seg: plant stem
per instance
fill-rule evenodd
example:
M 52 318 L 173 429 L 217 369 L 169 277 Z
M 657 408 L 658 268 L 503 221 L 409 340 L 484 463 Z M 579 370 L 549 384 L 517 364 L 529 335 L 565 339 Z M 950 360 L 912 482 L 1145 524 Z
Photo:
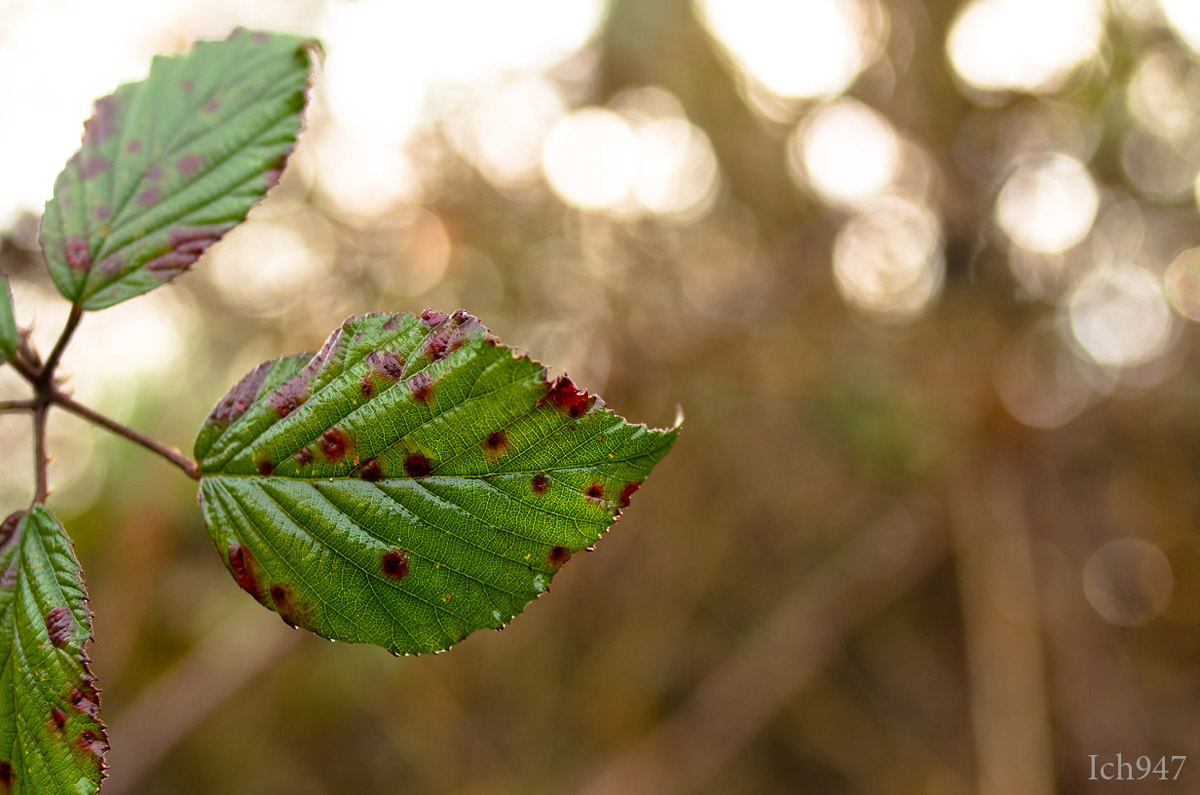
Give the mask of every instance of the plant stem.
M 45 387 L 52 388 L 54 375 L 60 359 L 82 318 L 84 310 L 79 303 L 73 303 L 67 320 L 59 337 L 41 369 L 41 381 Z
M 177 450 L 173 449 L 86 406 L 79 403 L 56 389 L 51 389 L 47 396 L 49 401 L 95 424 L 105 428 L 120 436 L 124 437 L 163 457 L 181 469 L 191 478 L 199 480 L 199 465 L 196 461 L 185 456 Z
M 7 412 L 27 410 L 33 410 L 37 408 L 38 404 L 37 400 L 6 400 L 0 402 L 0 413 Z
M 44 503 L 48 495 L 49 490 L 48 475 L 48 458 L 46 448 L 46 435 L 48 403 L 43 400 L 39 400 L 33 410 L 34 426 L 35 486 L 34 504 Z

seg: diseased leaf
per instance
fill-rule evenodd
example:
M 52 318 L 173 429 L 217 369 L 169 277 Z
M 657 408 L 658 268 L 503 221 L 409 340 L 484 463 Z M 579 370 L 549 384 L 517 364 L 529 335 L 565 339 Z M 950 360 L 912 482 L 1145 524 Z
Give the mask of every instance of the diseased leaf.
M 104 755 L 108 748 L 105 729 L 99 718 L 99 698 L 83 645 L 92 638 L 91 620 L 80 570 L 69 539 L 60 523 L 43 505 L 35 505 L 31 510 L 12 513 L 0 527 L 0 793 L 96 793 L 105 774 Z
M 11 291 L 8 278 L 4 273 L 0 271 L 0 362 L 6 361 L 13 355 L 20 345 L 20 336 L 16 325 Z
M 194 449 L 201 466 L 200 499 L 210 536 L 240 586 L 291 624 L 337 640 L 378 644 L 398 654 L 446 649 L 480 627 L 500 628 L 542 591 L 573 553 L 591 547 L 616 519 L 649 472 L 673 445 L 679 429 L 657 430 L 628 423 L 563 377 L 548 382 L 545 367 L 499 344 L 476 319 L 460 311 L 450 316 L 428 311 L 421 316 L 380 314 L 348 319 L 317 354 L 298 354 L 263 363 L 235 385 L 204 422 Z
M 82 146 L 57 179 L 42 221 L 41 244 L 56 286 L 64 296 L 90 310 L 99 310 L 149 291 L 187 270 L 210 245 L 246 218 L 247 212 L 277 181 L 300 130 L 312 42 L 295 36 L 238 30 L 223 42 L 199 42 L 188 55 L 154 58 L 148 79 L 120 86 L 115 93 L 97 101 L 95 115 L 86 123 Z

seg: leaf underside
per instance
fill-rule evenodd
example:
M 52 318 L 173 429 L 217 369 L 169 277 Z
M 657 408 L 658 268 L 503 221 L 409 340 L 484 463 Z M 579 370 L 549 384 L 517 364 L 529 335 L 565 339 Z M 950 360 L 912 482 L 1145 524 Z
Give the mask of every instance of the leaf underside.
M 238 584 L 289 623 L 337 640 L 378 644 L 398 654 L 445 650 L 478 628 L 500 628 L 549 586 L 552 576 L 574 553 L 591 547 L 614 521 L 655 464 L 669 451 L 679 432 L 629 424 L 564 377 L 548 382 L 545 367 L 498 343 L 476 319 L 460 311 L 451 316 L 427 311 L 422 316 L 379 314 L 346 320 L 317 354 L 298 354 L 263 363 L 232 388 L 203 424 L 194 449 L 201 468 L 200 500 L 210 535 Z
M 105 729 L 99 718 L 99 698 L 83 647 L 92 637 L 90 613 L 78 563 L 63 527 L 44 506 L 38 505 L 30 510 L 14 513 L 0 525 L 0 793 L 96 793 L 105 774 L 104 755 L 108 748 Z
M 99 310 L 149 291 L 187 270 L 210 245 L 247 217 L 248 211 L 276 182 L 295 143 L 306 98 L 311 42 L 297 36 L 236 30 L 226 41 L 197 43 L 188 55 L 155 58 L 146 81 L 121 85 L 114 94 L 97 100 L 95 114 L 86 124 L 82 145 L 57 179 L 42 221 L 41 245 L 55 284 L 63 296 L 90 310 Z
M 16 325 L 12 298 L 9 281 L 6 275 L 0 272 L 0 362 L 7 361 L 15 352 L 20 344 L 20 336 Z

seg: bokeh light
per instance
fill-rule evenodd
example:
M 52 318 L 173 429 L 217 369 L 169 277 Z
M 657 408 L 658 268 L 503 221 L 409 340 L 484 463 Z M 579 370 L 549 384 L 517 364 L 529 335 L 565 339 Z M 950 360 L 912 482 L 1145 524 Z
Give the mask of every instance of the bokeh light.
M 551 130 L 545 142 L 542 159 L 543 169 L 550 185 L 563 201 L 580 208 L 592 210 L 616 207 L 627 199 L 634 180 L 637 164 L 637 148 L 633 131 L 623 118 L 608 109 L 592 107 L 578 110 L 560 119 Z
M 846 301 L 885 320 L 908 321 L 922 312 L 937 294 L 941 286 L 944 268 L 940 222 L 928 208 L 898 197 L 886 197 L 865 207 L 839 231 L 833 249 L 833 267 L 836 284 Z
M 1173 259 L 1163 275 L 1163 283 L 1164 293 L 1172 308 L 1186 319 L 1200 322 L 1200 248 L 1191 248 L 1182 252 Z
M 1070 326 L 1075 339 L 1087 354 L 1098 364 L 1120 367 L 1140 365 L 1149 362 L 1163 353 L 1171 339 L 1172 316 L 1156 276 L 1139 266 L 1125 265 L 1099 269 L 1079 281 L 1068 299 Z
M 1195 52 L 1200 53 L 1200 6 L 1191 0 L 1158 0 L 1159 5 L 1169 25 L 1178 36 L 1185 43 Z
M 947 41 L 947 52 L 957 74 L 970 86 L 986 91 L 1052 92 L 1062 87 L 1075 69 L 1095 55 L 1104 27 L 1104 0 L 974 0 L 963 8 L 952 24 Z
M 638 153 L 638 164 L 632 187 L 634 196 L 645 209 L 654 214 L 682 220 L 692 220 L 710 208 L 716 196 L 718 181 L 717 161 L 707 135 L 701 129 L 681 118 L 668 118 L 649 121 L 635 128 L 635 141 Z
M 796 128 L 788 142 L 788 163 L 791 174 L 798 184 L 811 186 L 825 201 L 834 204 L 857 204 L 878 196 L 890 186 L 898 170 L 899 144 L 893 128 L 883 116 L 864 104 L 852 99 L 844 99 L 815 111 Z
M 1014 418 L 1030 427 L 1047 429 L 1059 427 L 1071 421 L 1093 402 L 1095 395 L 1091 382 L 1083 369 L 1085 365 L 1062 343 L 1051 324 L 1040 324 L 1011 340 L 996 361 L 994 376 L 996 391 L 1005 407 Z
M 1085 165 L 1075 158 L 1061 154 L 1048 154 L 1025 161 L 1012 172 L 1000 192 L 996 204 L 996 219 L 1000 227 L 1014 243 L 1030 250 L 1045 253 L 1062 252 L 1080 242 L 1091 228 L 1099 205 L 1099 194 L 1094 181 Z
M 854 80 L 867 63 L 867 52 L 858 32 L 864 28 L 862 7 L 853 0 L 807 0 L 800 2 L 785 0 L 694 0 L 698 15 L 738 68 L 776 95 L 791 98 L 831 97 L 843 92 Z
M 1112 624 L 1129 627 L 1142 625 L 1159 616 L 1169 605 L 1174 588 L 1174 575 L 1169 561 L 1158 546 L 1140 539 L 1127 538 L 1108 542 L 1097 550 L 1088 561 L 1083 572 L 1083 589 L 1088 602 L 1101 617 Z

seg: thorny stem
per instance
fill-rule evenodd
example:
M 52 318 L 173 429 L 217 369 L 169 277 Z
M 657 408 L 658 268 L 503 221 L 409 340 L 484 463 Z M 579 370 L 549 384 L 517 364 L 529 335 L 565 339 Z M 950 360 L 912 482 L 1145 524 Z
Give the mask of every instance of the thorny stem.
M 180 468 L 191 478 L 199 480 L 199 464 L 181 453 L 78 402 L 57 388 L 56 371 L 62 355 L 82 318 L 84 309 L 76 302 L 60 335 L 44 364 L 40 362 L 36 351 L 30 345 L 24 344 L 8 362 L 35 390 L 33 399 L 0 401 L 0 412 L 24 410 L 32 411 L 34 423 L 35 485 L 34 505 L 46 501 L 49 490 L 46 442 L 47 416 L 51 405 L 58 405 L 92 423 L 130 440 L 163 457 Z

